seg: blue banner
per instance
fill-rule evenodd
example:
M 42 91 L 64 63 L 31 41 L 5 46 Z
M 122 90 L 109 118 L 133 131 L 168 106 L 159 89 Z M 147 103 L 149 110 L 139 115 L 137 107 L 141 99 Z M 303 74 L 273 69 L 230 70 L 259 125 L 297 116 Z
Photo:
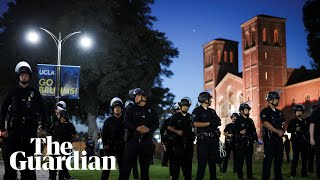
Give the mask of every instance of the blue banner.
M 60 93 L 62 98 L 75 99 L 79 99 L 79 92 L 80 70 L 80 66 L 61 66 L 61 74 Z
M 52 96 L 54 97 L 56 93 L 56 66 L 54 65 L 50 65 L 38 64 L 38 77 L 39 81 L 38 82 L 39 92 L 44 96 Z
M 79 92 L 80 70 L 80 66 L 70 66 L 62 65 L 60 69 L 60 98 L 75 99 L 79 99 Z M 55 65 L 45 64 L 38 64 L 38 76 L 39 80 L 38 82 L 39 90 L 42 96 L 54 97 L 56 94 L 57 72 L 58 73 L 57 67 L 59 66 Z

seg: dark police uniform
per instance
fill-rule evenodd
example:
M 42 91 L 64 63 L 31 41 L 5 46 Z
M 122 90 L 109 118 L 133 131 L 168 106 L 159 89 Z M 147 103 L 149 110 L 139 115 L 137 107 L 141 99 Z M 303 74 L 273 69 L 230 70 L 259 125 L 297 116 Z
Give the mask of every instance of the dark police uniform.
M 87 154 L 86 153 L 87 159 L 89 163 L 89 157 L 94 156 L 95 154 L 95 143 L 93 139 L 91 139 L 93 138 L 89 136 L 87 141 L 86 142 L 85 152 L 86 150 Z
M 320 179 L 320 106 L 318 106 L 316 110 L 313 111 L 311 116 L 310 123 L 313 123 L 315 125 L 314 128 L 315 147 L 316 155 L 317 174 L 317 179 Z
M 180 112 L 173 115 L 169 123 L 169 126 L 173 127 L 177 130 L 179 130 L 183 131 L 182 137 L 176 134 L 174 135 L 173 141 L 174 161 L 173 174 L 172 179 L 175 180 L 179 179 L 180 167 L 182 169 L 185 180 L 191 180 L 192 169 L 193 147 L 193 141 L 195 140 L 195 136 L 193 131 L 192 128 L 192 115 L 188 113 L 185 116 Z
M 147 105 L 143 106 L 133 105 L 127 109 L 125 115 L 124 120 L 125 126 L 128 130 L 128 139 L 125 148 L 123 156 L 123 167 L 119 177 L 120 180 L 126 180 L 129 178 L 131 169 L 132 169 L 133 165 L 139 155 L 140 168 L 141 172 L 141 180 L 149 180 L 149 169 L 150 163 L 153 157 L 153 134 L 155 130 L 159 127 L 159 122 L 157 113 L 151 108 Z M 136 131 L 136 128 L 142 125 L 146 126 L 151 130 L 147 133 L 143 134 Z
M 274 168 L 275 180 L 282 180 L 282 174 L 283 152 L 283 147 L 284 149 L 282 137 L 279 137 L 278 134 L 270 131 L 265 127 L 263 127 L 263 131 L 264 153 L 264 158 L 263 162 L 262 179 L 265 180 L 269 180 L 270 178 L 270 174 L 271 164 L 274 157 Z M 265 121 L 269 122 L 274 128 L 281 130 L 283 129 L 282 123 L 285 122 L 283 115 L 281 111 L 277 109 L 274 110 L 269 106 L 265 108 L 260 112 L 260 116 L 262 123 Z
M 225 144 L 226 156 L 224 160 L 223 165 L 222 172 L 225 173 L 227 171 L 228 161 L 230 157 L 231 151 L 233 152 L 233 171 L 235 174 L 237 169 L 236 167 L 236 163 L 237 151 L 235 149 L 235 140 L 234 127 L 234 123 L 231 123 L 227 124 L 224 130 L 225 133 L 232 134 L 232 137 L 225 137 Z
M 164 120 L 163 124 L 160 130 L 162 144 L 165 145 L 166 149 L 166 151 L 164 151 L 162 162 L 162 166 L 167 166 L 169 160 L 169 173 L 170 177 L 172 176 L 173 168 L 173 157 L 174 157 L 172 144 L 172 140 L 173 132 L 172 132 L 168 130 L 167 129 L 169 122 L 172 116 Z
M 296 170 L 300 154 L 301 154 L 302 164 L 302 177 L 306 177 L 307 175 L 307 166 L 308 152 L 309 142 L 308 137 L 310 136 L 309 131 L 309 126 L 308 122 L 303 119 L 301 119 L 295 118 L 290 121 L 288 128 L 288 133 L 291 133 L 291 137 L 293 152 L 293 156 L 291 168 L 291 176 L 294 177 L 296 176 Z M 296 127 L 300 127 L 300 131 L 296 131 Z
M 105 120 L 103 127 L 103 131 L 102 135 L 103 147 L 108 146 L 108 149 L 105 149 L 105 153 L 104 154 L 108 156 L 116 156 L 119 167 L 119 171 L 121 172 L 122 164 L 122 158 L 125 144 L 124 141 L 125 130 L 123 122 L 123 117 L 118 118 L 114 116 L 111 116 Z M 110 171 L 111 170 L 103 170 L 101 177 L 101 180 L 105 180 L 109 179 Z
M 37 129 L 42 120 L 43 125 L 47 125 L 46 117 L 43 100 L 39 91 L 29 86 L 22 88 L 21 86 L 17 86 L 10 90 L 8 94 L 5 98 L 3 104 L 1 108 L 0 127 L 1 131 L 3 131 L 5 127 L 5 120 L 8 110 L 8 108 L 11 104 L 11 119 L 7 122 L 8 124 L 7 129 L 9 134 L 7 144 L 5 172 L 4 179 L 7 180 L 11 180 L 15 179 L 17 175 L 16 170 L 12 169 L 10 165 L 10 157 L 13 153 L 17 151 L 21 151 L 25 152 L 26 157 L 33 156 L 35 151 L 35 147 L 34 143 L 30 144 L 30 138 L 37 138 Z M 22 179 L 26 179 L 31 180 L 36 179 L 36 175 L 34 170 L 25 169 L 21 171 Z M 21 158 L 20 160 L 27 160 L 27 158 Z
M 196 128 L 197 140 L 197 152 L 198 164 L 197 175 L 196 180 L 202 180 L 204 177 L 207 161 L 209 165 L 210 180 L 217 180 L 216 173 L 216 164 L 217 152 L 219 145 L 219 140 L 220 132 L 218 128 L 221 124 L 221 119 L 217 115 L 214 109 L 209 108 L 205 109 L 202 105 L 193 110 L 192 115 L 193 113 L 194 122 L 210 122 L 210 125 L 206 127 Z
M 309 141 L 308 154 L 308 163 L 307 168 L 308 166 L 308 172 L 313 173 L 313 167 L 315 156 L 315 148 L 314 146 L 310 144 L 310 134 L 309 132 L 309 137 L 307 137 Z M 308 123 L 309 124 L 309 128 L 310 128 L 311 120 L 311 116 L 306 117 L 305 119 Z
M 76 133 L 76 131 L 74 126 L 71 122 L 70 123 L 68 118 L 64 118 L 67 119 L 63 123 L 59 121 L 54 122 L 55 124 L 50 128 L 49 132 L 50 132 L 52 136 L 52 140 L 55 141 L 59 142 L 60 146 L 63 142 L 72 142 L 73 137 Z M 68 171 L 65 164 L 65 161 L 63 161 L 62 166 L 62 170 L 59 170 L 59 180 L 64 180 L 66 176 L 67 171 Z M 56 176 L 57 170 L 49 170 L 50 179 L 56 179 Z M 57 161 L 55 159 L 55 163 L 54 167 L 56 167 L 56 165 Z M 54 145 L 53 148 L 53 152 L 55 152 Z M 60 154 L 62 155 L 60 156 L 66 156 L 64 155 Z M 55 157 L 54 154 L 53 157 Z
M 243 179 L 243 170 L 242 172 L 243 167 L 244 159 L 246 159 L 247 179 L 252 179 L 253 178 L 252 169 L 252 163 L 253 149 L 254 141 L 255 143 L 258 139 L 255 126 L 253 120 L 250 118 L 246 118 L 241 115 L 240 116 L 236 121 L 234 125 L 234 130 L 236 141 L 236 148 L 238 152 L 237 157 L 237 171 L 238 177 L 239 179 Z M 239 132 L 243 130 L 247 130 L 245 134 L 242 134 Z

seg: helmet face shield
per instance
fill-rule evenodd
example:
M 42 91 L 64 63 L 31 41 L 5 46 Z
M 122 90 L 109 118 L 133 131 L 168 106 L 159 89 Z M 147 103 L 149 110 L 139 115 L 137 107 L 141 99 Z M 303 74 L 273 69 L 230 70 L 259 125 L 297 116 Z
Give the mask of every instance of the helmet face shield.
M 208 100 L 211 100 L 212 99 L 212 95 L 211 97 L 210 93 L 206 92 L 201 92 L 198 97 L 198 102 L 202 103 Z
M 19 69 L 17 73 L 19 75 L 23 74 L 27 74 L 31 76 L 32 74 L 31 70 L 27 67 L 24 66 L 20 68 Z
M 248 109 L 250 112 L 251 108 L 248 104 L 244 103 L 242 103 L 239 107 L 239 112 L 243 111 L 244 109 Z
M 129 95 L 131 98 L 135 98 L 136 95 L 139 95 L 146 96 L 145 92 L 140 88 L 137 88 L 129 90 Z
M 278 99 L 279 101 L 280 97 L 280 96 L 277 92 L 273 91 L 271 93 L 270 91 L 267 95 L 266 100 L 269 101 L 273 100 L 274 99 Z
M 184 97 L 184 99 L 183 97 L 179 103 L 178 102 L 179 106 L 186 106 L 190 107 L 192 103 L 190 98 L 188 97 Z
M 30 66 L 27 62 L 23 61 L 22 61 L 18 63 L 15 68 L 15 73 L 19 75 L 22 74 L 27 74 L 31 75 L 32 74 L 32 70 Z
M 134 105 L 134 102 L 130 100 L 127 100 L 125 103 L 125 108 L 127 108 L 132 105 Z
M 111 100 L 110 105 L 110 107 L 113 108 L 116 106 L 120 106 L 122 108 L 123 107 L 123 103 L 121 99 L 119 97 L 115 97 Z
M 293 112 L 299 111 L 304 112 L 305 111 L 305 107 L 303 105 L 299 104 L 295 105 L 293 108 Z

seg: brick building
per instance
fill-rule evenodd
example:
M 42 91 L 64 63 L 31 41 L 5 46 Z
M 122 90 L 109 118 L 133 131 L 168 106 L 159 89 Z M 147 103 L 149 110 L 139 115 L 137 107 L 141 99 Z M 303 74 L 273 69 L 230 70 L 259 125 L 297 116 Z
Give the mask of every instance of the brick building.
M 293 116 L 292 109 L 292 104 L 305 104 L 307 112 L 305 116 L 309 114 L 312 105 L 318 103 L 320 95 L 320 76 L 316 71 L 308 70 L 303 67 L 299 69 L 287 68 L 286 43 L 286 19 L 264 15 L 259 15 L 251 19 L 241 25 L 242 35 L 242 72 L 239 74 L 238 65 L 238 42 L 221 38 L 213 40 L 203 46 L 204 66 L 204 90 L 210 92 L 214 98 L 211 106 L 215 109 L 222 120 L 222 130 L 226 124 L 231 122 L 230 115 L 234 112 L 238 112 L 239 105 L 243 102 L 248 102 L 252 106 L 251 117 L 254 121 L 259 135 L 261 134 L 261 122 L 259 118 L 259 114 L 262 109 L 268 105 L 265 99 L 267 93 L 274 90 L 279 91 L 281 97 L 279 107 L 284 112 L 286 120 L 290 120 Z

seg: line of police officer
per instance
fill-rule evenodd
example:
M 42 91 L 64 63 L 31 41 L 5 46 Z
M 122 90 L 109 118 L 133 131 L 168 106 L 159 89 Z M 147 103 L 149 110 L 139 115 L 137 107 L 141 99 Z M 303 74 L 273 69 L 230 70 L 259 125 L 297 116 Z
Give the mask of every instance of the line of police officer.
M 119 180 L 128 180 L 132 168 L 138 156 L 140 162 L 141 180 L 149 180 L 149 168 L 152 157 L 153 144 L 152 140 L 153 132 L 160 126 L 157 114 L 147 103 L 147 96 L 143 90 L 136 88 L 129 93 L 134 98 L 135 104 L 127 108 L 123 119 L 123 102 L 116 98 L 111 105 L 114 116 L 108 118 L 104 126 L 105 134 L 103 143 L 106 154 L 114 155 L 118 158 L 120 172 Z M 174 179 L 178 179 L 181 166 L 185 179 L 191 179 L 191 175 L 193 148 L 192 142 L 197 135 L 197 150 L 198 166 L 196 180 L 203 180 L 207 162 L 209 163 L 210 180 L 216 180 L 216 161 L 220 132 L 218 128 L 222 123 L 214 109 L 209 108 L 212 96 L 207 92 L 201 92 L 198 97 L 198 101 L 202 104 L 193 110 L 192 115 L 188 113 L 191 102 L 190 98 L 183 98 L 179 104 L 181 112 L 174 114 L 168 123 L 167 129 L 175 135 L 173 139 L 173 170 L 171 174 Z M 16 171 L 10 167 L 9 160 L 12 153 L 19 151 L 26 151 L 26 157 L 34 155 L 34 144 L 30 144 L 30 139 L 37 137 L 38 128 L 47 129 L 48 125 L 42 99 L 39 91 L 29 86 L 29 82 L 32 77 L 32 71 L 30 65 L 24 61 L 17 64 L 15 70 L 19 84 L 11 90 L 6 97 L 1 108 L 0 127 L 3 137 L 7 138 L 5 161 L 5 171 L 4 180 L 16 179 L 17 175 Z M 283 159 L 283 144 L 282 137 L 288 126 L 280 110 L 276 109 L 279 103 L 279 93 L 270 91 L 267 96 L 268 106 L 261 111 L 260 116 L 263 125 L 264 157 L 263 164 L 262 179 L 266 180 L 270 178 L 271 163 L 274 158 L 275 179 L 282 180 L 281 168 Z M 240 114 L 234 124 L 234 137 L 240 140 L 235 140 L 235 146 L 239 151 L 236 157 L 237 161 L 235 168 L 237 172 L 239 179 L 243 179 L 242 166 L 245 157 L 247 164 L 247 177 L 252 179 L 252 160 L 253 144 L 257 139 L 253 121 L 249 117 L 250 108 L 246 103 L 239 107 Z M 291 176 L 295 176 L 297 158 L 300 154 L 304 155 L 308 145 L 303 139 L 308 137 L 302 132 L 308 132 L 306 124 L 301 117 L 302 108 L 297 105 L 295 111 L 296 118 L 289 124 L 289 130 L 293 135 L 294 155 L 291 171 Z M 320 139 L 319 106 L 312 114 L 310 120 L 310 143 L 316 147 L 317 161 L 317 178 L 320 179 Z M 27 169 L 21 172 L 21 179 L 36 179 L 35 171 Z M 128 131 L 128 136 L 125 145 L 122 136 L 125 127 Z M 303 158 L 302 176 L 306 176 L 306 170 L 305 155 Z M 59 116 L 60 123 L 64 122 L 65 111 L 60 111 Z M 109 171 L 103 171 L 101 179 L 108 179 Z M 118 147 L 123 150 L 123 155 L 119 154 Z M 114 135 L 121 132 L 119 137 Z M 112 132 L 116 134 L 107 134 Z

